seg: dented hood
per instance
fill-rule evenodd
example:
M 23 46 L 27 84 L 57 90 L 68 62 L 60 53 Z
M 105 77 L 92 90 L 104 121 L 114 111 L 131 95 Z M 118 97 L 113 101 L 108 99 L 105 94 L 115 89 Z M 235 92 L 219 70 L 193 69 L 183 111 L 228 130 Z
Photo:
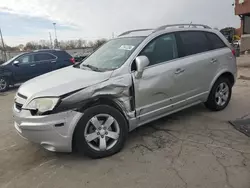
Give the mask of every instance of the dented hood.
M 56 96 L 60 96 L 76 90 L 82 89 L 87 87 L 104 81 L 109 79 L 113 71 L 103 72 L 97 72 L 90 70 L 81 69 L 72 67 L 68 67 L 59 70 L 48 73 L 30 80 L 26 82 L 19 88 L 18 92 L 28 97 L 28 98 L 32 97 Z

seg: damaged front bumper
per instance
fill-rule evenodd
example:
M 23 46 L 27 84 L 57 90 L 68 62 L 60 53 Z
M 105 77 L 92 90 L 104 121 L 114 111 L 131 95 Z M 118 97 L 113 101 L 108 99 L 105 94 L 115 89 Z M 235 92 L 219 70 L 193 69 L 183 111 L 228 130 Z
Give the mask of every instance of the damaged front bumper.
M 46 149 L 50 151 L 63 152 L 72 152 L 72 137 L 74 129 L 77 123 L 83 114 L 75 111 L 68 111 L 50 115 L 42 116 L 32 116 L 28 110 L 24 110 L 18 111 L 14 106 L 13 110 L 14 116 L 14 124 L 18 134 L 27 139 L 35 143 L 42 145 Z

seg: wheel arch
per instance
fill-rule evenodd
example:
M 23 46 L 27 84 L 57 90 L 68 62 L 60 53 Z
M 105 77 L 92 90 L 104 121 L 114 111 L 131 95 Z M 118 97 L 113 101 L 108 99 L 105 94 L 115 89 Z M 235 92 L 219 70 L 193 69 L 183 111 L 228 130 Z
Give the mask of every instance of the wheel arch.
M 96 97 L 89 100 L 83 104 L 81 108 L 78 109 L 80 110 L 78 111 L 83 112 L 88 108 L 93 106 L 102 104 L 103 105 L 107 105 L 115 108 L 120 111 L 120 112 L 124 114 L 122 105 L 117 103 L 116 101 L 115 103 L 115 97 L 106 95 L 103 95 Z
M 10 84 L 14 83 L 13 77 L 13 73 L 12 72 L 8 70 L 4 70 L 4 71 L 0 73 L 0 77 L 2 77 L 7 78 Z
M 126 114 L 123 109 L 125 108 L 122 105 L 115 101 L 115 97 L 106 95 L 102 95 L 91 99 L 84 103 L 81 108 L 78 109 L 79 112 L 83 114 L 84 114 L 84 111 L 89 108 L 98 105 L 106 105 L 114 108 L 118 110 L 122 115 L 125 119 L 129 130 L 129 123 L 128 118 Z M 78 123 L 79 122 L 81 118 L 80 118 L 77 123 L 75 127 L 73 128 L 72 132 L 72 136 L 71 143 L 72 149 L 74 152 L 75 148 L 75 133 L 78 126 L 79 126 Z
M 212 88 L 214 84 L 219 78 L 223 77 L 228 78 L 232 85 L 232 87 L 235 83 L 236 79 L 233 73 L 232 73 L 228 71 L 224 70 L 225 71 L 222 71 L 218 74 L 217 75 L 213 80 L 211 84 L 209 89 L 209 93 L 210 93 Z

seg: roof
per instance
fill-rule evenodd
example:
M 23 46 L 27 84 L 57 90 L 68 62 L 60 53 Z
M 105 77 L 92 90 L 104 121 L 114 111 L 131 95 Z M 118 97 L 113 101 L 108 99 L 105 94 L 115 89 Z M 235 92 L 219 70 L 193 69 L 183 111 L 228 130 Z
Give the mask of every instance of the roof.
M 155 29 L 140 29 L 127 31 L 119 35 L 118 37 L 129 37 L 142 36 L 146 37 L 152 34 L 152 33 L 156 33 L 162 31 L 160 32 L 164 31 L 173 32 L 187 30 L 205 31 L 210 30 L 210 31 L 212 30 L 209 26 L 201 24 L 174 24 L 172 25 L 164 25 L 159 27 Z

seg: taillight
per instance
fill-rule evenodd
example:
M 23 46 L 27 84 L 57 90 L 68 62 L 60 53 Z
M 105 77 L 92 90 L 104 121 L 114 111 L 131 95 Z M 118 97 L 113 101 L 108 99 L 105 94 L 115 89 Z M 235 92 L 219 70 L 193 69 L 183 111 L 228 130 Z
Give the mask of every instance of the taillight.
M 233 55 L 236 56 L 236 50 L 234 48 L 231 50 Z
M 74 64 L 75 63 L 75 59 L 74 58 L 70 58 L 70 62 Z

